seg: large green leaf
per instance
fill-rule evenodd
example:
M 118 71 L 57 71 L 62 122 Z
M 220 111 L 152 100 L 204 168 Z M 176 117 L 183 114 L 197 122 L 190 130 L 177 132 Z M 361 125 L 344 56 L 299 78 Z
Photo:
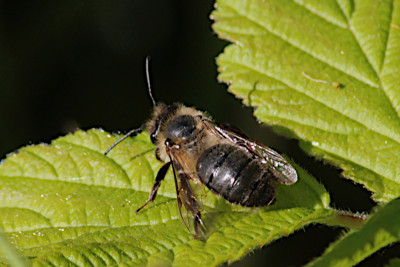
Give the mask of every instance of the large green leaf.
M 328 0 L 324 1 L 280 0 L 218 0 L 212 17 L 215 21 L 213 26 L 218 35 L 233 42 L 217 59 L 220 72 L 219 78 L 230 85 L 229 90 L 246 103 L 255 107 L 255 116 L 291 136 L 302 140 L 301 144 L 304 149 L 316 156 L 324 158 L 343 168 L 345 176 L 363 184 L 374 193 L 374 199 L 378 201 L 388 201 L 400 195 L 400 166 L 398 162 L 400 151 L 400 0 L 369 1 L 361 0 Z
M 396 199 L 389 203 L 370 218 L 360 230 L 350 232 L 341 239 L 329 247 L 322 257 L 318 258 L 309 264 L 309 266 L 320 266 L 324 267 L 329 266 L 338 266 L 342 267 L 349 266 L 353 266 L 360 262 L 378 250 L 391 244 L 400 241 L 400 199 Z
M 119 138 L 100 130 L 80 131 L 54 140 L 51 145 L 38 145 L 21 148 L 18 152 L 8 156 L 0 166 L 0 227 L 14 246 L 35 265 L 75 265 L 79 266 L 94 265 L 134 265 L 216 266 L 226 261 L 237 260 L 255 248 L 292 233 L 310 223 L 327 220 L 334 217 L 334 211 L 328 209 L 329 197 L 324 188 L 304 171 L 296 166 L 300 180 L 294 185 L 277 187 L 277 202 L 270 207 L 253 209 L 234 206 L 208 192 L 204 199 L 204 221 L 208 231 L 206 241 L 195 240 L 181 220 L 177 207 L 172 173 L 168 174 L 160 189 L 156 201 L 136 216 L 135 211 L 147 198 L 154 181 L 155 175 L 161 164 L 154 156 L 154 147 L 150 142 L 148 134 L 144 133 L 134 138 L 129 138 L 104 157 L 103 151 Z M 6 262 L 3 254 L 0 263 Z

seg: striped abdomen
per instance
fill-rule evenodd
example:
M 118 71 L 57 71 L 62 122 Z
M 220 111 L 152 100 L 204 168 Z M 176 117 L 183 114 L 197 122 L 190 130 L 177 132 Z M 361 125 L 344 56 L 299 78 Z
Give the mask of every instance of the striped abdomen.
M 275 192 L 273 186 L 275 179 L 270 170 L 261 164 L 259 159 L 254 157 L 248 152 L 233 145 L 227 144 L 217 144 L 204 151 L 197 162 L 197 173 L 202 182 L 213 192 L 223 197 L 231 203 L 239 204 L 245 206 L 263 206 L 268 205 L 275 199 Z

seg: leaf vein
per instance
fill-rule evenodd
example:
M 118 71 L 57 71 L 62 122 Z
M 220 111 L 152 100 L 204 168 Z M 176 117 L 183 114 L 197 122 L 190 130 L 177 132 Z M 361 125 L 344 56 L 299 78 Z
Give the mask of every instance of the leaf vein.
M 29 154 L 34 157 L 35 157 L 40 160 L 42 161 L 51 168 L 53 172 L 56 177 L 57 178 L 59 179 L 60 178 L 58 173 L 54 166 L 48 161 L 42 157 L 38 155 L 38 154 L 28 150 L 22 150 L 26 153 Z
M 109 162 L 113 164 L 112 165 L 117 167 L 121 172 L 124 180 L 130 186 L 132 186 L 132 183 L 125 169 L 113 159 L 109 157 L 106 157 Z M 102 155 L 104 154 L 98 151 L 97 151 L 85 146 L 76 144 L 68 141 L 63 140 L 63 141 L 59 142 L 62 143 L 68 144 L 74 147 L 80 148 L 91 152 L 97 155 Z
M 345 16 L 347 23 L 349 32 L 352 34 L 354 40 L 355 40 L 358 47 L 361 53 L 364 57 L 365 58 L 367 63 L 368 63 L 368 67 L 373 71 L 376 77 L 379 77 L 378 72 L 378 70 L 374 68 L 374 67 L 368 56 L 363 49 L 360 42 L 355 33 L 348 18 Z M 343 13 L 343 10 L 342 11 Z
M 75 169 L 78 175 L 78 177 L 82 177 L 82 175 L 79 168 L 77 163 L 73 158 L 69 152 L 67 154 L 68 157 L 71 161 L 74 166 Z
M 393 18 L 394 6 L 393 1 L 391 1 L 391 8 L 390 17 L 389 19 L 390 23 L 388 23 L 388 27 L 387 31 L 388 33 L 385 42 L 385 50 L 383 54 L 384 54 L 380 67 L 380 71 L 384 65 L 385 62 L 388 49 L 389 42 L 391 30 L 390 31 Z
M 312 14 L 318 17 L 326 22 L 330 24 L 341 28 L 345 29 L 347 28 L 338 23 L 334 23 L 334 22 L 327 19 L 327 17 L 325 17 L 309 8 L 307 6 L 303 5 L 295 0 L 292 0 L 294 4 L 295 4 L 305 9 Z
M 369 129 L 374 132 L 391 140 L 399 144 L 400 146 L 400 142 L 392 137 L 385 135 L 374 130 L 363 123 L 363 122 L 351 117 L 350 115 L 343 113 L 341 113 L 333 107 L 330 106 L 326 103 L 322 102 L 317 99 L 312 95 L 302 91 L 294 87 L 289 85 L 282 80 L 279 80 L 279 79 L 268 75 L 268 74 L 261 71 L 255 69 L 249 66 L 247 66 L 242 63 L 223 61 L 220 60 L 220 62 L 228 63 L 232 64 L 236 64 L 263 75 L 269 78 L 279 82 L 285 85 L 289 88 L 296 91 L 297 92 L 305 95 L 314 101 L 322 105 L 343 116 L 367 129 Z
M 106 250 L 104 249 L 100 246 L 98 246 L 97 249 L 104 253 L 113 263 L 108 263 L 108 265 L 117 264 L 118 264 L 118 262 L 116 258 L 110 253 Z M 103 264 L 106 265 L 107 261 L 105 258 L 98 256 L 101 260 L 105 263 Z M 98 255 L 98 253 L 96 254 Z
M 308 51 L 292 42 L 288 39 L 285 39 L 284 36 L 279 35 L 276 33 L 270 30 L 263 25 L 261 24 L 249 17 L 240 13 L 237 9 L 232 8 L 236 13 L 238 17 L 241 17 L 246 19 L 258 26 L 262 28 L 267 32 L 272 35 L 281 40 L 285 43 L 295 48 L 316 60 L 340 72 L 353 78 L 361 83 L 362 83 L 368 86 L 377 87 L 377 86 L 374 82 L 370 81 L 369 83 L 352 74 L 353 73 L 349 73 L 344 70 L 340 69 L 340 67 L 333 65 L 324 59 L 320 57 L 319 56 L 318 58 L 319 54 L 314 54 L 313 55 L 311 51 Z M 368 60 L 367 60 L 369 64 L 370 64 Z
M 386 97 L 386 98 L 390 104 L 392 109 L 397 116 L 395 119 L 400 120 L 399 114 L 397 112 L 393 103 L 393 99 L 391 99 L 387 93 L 382 85 L 382 83 L 381 79 L 379 75 L 379 70 L 375 69 L 370 59 L 363 49 L 360 42 L 357 38 L 356 34 L 355 34 L 353 28 L 352 30 L 351 24 L 348 18 L 346 17 L 347 22 L 349 26 L 348 25 L 349 31 L 350 31 L 360 50 L 364 56 L 369 65 L 369 66 L 374 72 L 376 77 L 378 77 L 379 81 L 379 86 Z M 393 11 L 393 7 L 392 9 L 391 16 L 390 20 L 391 22 Z M 389 38 L 388 40 L 390 32 L 390 30 L 387 39 L 388 42 Z M 393 6 L 393 0 L 392 2 L 392 8 Z M 385 52 L 386 50 L 387 52 L 387 46 L 386 48 Z M 390 28 L 390 22 L 388 25 L 389 25 Z

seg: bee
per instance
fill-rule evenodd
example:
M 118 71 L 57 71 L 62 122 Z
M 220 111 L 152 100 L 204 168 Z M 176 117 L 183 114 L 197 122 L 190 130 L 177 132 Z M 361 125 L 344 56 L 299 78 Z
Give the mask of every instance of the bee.
M 158 190 L 168 170 L 172 166 L 174 177 L 179 210 L 182 218 L 181 205 L 192 215 L 195 234 L 195 238 L 201 237 L 203 224 L 200 209 L 200 205 L 191 186 L 189 181 L 201 182 L 215 194 L 221 196 L 231 203 L 247 207 L 258 207 L 270 205 L 275 200 L 275 184 L 280 183 L 288 185 L 295 183 L 298 178 L 296 171 L 280 154 L 268 147 L 247 138 L 237 130 L 230 127 L 217 124 L 204 113 L 194 108 L 187 107 L 182 104 L 172 104 L 156 103 L 152 95 L 149 71 L 149 57 L 146 57 L 146 75 L 149 95 L 153 105 L 153 113 L 151 119 L 139 128 L 130 131 L 107 149 L 106 154 L 124 139 L 145 130 L 150 134 L 151 142 L 156 145 L 156 158 L 164 163 L 157 173 L 153 187 L 147 200 L 136 212 L 137 213 L 150 203 L 155 200 Z

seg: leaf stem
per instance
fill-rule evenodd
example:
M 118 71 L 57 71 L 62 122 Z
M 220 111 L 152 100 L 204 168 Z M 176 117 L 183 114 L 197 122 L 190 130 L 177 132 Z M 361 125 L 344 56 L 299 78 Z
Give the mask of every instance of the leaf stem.
M 356 229 L 361 228 L 364 224 L 368 217 L 366 214 L 358 213 L 353 213 L 344 211 L 336 210 L 333 209 L 334 211 L 333 215 L 318 222 L 330 226 L 338 226 L 347 228 L 352 229 Z

